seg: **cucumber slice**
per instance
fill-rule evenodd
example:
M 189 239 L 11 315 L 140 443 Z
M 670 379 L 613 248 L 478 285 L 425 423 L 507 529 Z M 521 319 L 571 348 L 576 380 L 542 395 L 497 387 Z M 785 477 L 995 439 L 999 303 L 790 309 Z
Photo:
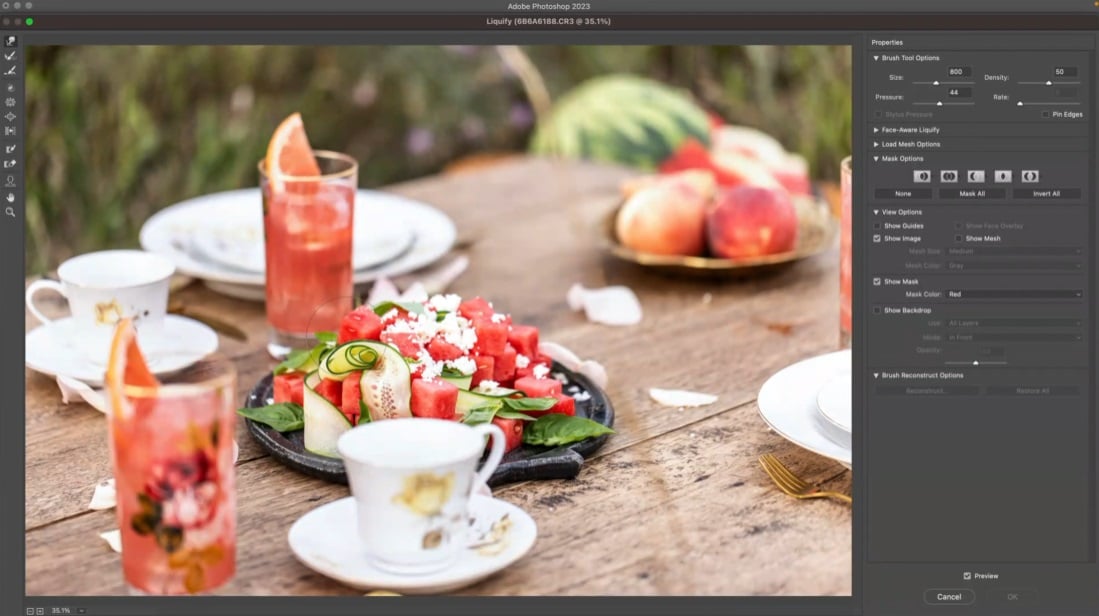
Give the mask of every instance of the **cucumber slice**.
M 342 412 L 314 390 L 322 378 L 318 372 L 312 372 L 305 377 L 303 390 L 304 396 L 304 446 L 306 450 L 322 456 L 339 458 L 336 445 L 338 438 L 352 427 L 350 422 Z
M 461 390 L 469 390 L 471 386 L 473 374 L 468 375 L 450 376 L 443 375 L 439 378 L 444 381 L 451 383 Z
M 488 395 L 480 392 L 460 390 L 458 393 L 458 397 L 456 405 L 456 417 L 460 422 L 472 410 L 501 404 L 499 398 L 506 396 Z
M 378 347 L 390 348 L 382 343 L 367 341 L 351 341 L 335 348 L 320 360 L 319 373 L 322 378 L 341 381 L 353 372 L 371 370 L 379 363 L 383 351 Z
M 369 368 L 355 368 L 363 371 L 360 380 L 361 397 L 370 412 L 371 421 L 408 417 L 412 416 L 410 408 L 411 392 L 411 372 L 405 359 L 395 348 L 380 342 L 363 341 L 354 343 L 370 348 L 376 359 Z M 365 356 L 365 351 L 359 355 Z

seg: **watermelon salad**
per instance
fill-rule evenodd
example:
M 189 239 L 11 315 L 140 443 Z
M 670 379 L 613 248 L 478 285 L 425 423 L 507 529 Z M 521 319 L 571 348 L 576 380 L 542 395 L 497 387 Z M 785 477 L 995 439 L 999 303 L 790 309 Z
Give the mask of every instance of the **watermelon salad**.
M 539 351 L 539 329 L 518 323 L 481 297 L 466 300 L 454 294 L 434 296 L 425 302 L 384 302 L 374 306 L 362 305 L 344 316 L 338 331 L 317 334 L 318 344 L 311 350 L 295 352 L 273 370 L 273 403 L 265 407 L 240 409 L 240 414 L 284 433 L 303 428 L 306 451 L 323 456 L 338 457 L 336 442 L 344 432 L 362 423 L 412 417 L 458 421 L 470 424 L 493 422 L 506 434 L 506 452 L 523 444 L 557 446 L 613 432 L 609 427 L 576 415 L 576 399 L 562 392 L 562 382 L 551 373 L 552 359 Z

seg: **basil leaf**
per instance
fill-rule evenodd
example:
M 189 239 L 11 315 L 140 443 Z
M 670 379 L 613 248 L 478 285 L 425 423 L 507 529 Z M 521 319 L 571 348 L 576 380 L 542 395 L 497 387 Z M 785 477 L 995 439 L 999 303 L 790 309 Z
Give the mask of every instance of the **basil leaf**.
M 495 417 L 505 419 L 516 419 L 524 421 L 536 421 L 536 418 L 529 415 L 508 409 L 502 409 L 496 413 Z
M 421 303 L 415 302 L 386 301 L 378 304 L 373 308 L 374 312 L 379 316 L 383 316 L 392 309 L 397 308 L 413 314 L 425 314 L 425 308 Z
M 508 408 L 514 411 L 545 411 L 550 409 L 556 405 L 558 400 L 552 397 L 541 397 L 537 398 L 523 397 L 518 398 L 504 398 L 503 401 Z
M 473 409 L 468 412 L 463 419 L 462 422 L 468 425 L 474 425 L 491 422 L 501 408 L 499 404 L 490 405 Z
M 324 331 L 322 332 L 316 332 L 315 337 L 319 343 L 327 345 L 335 345 L 338 339 L 337 333 L 328 331 Z
M 436 314 L 436 321 L 441 323 L 450 312 L 448 311 L 438 311 Z
M 331 342 L 321 342 L 315 346 L 310 350 L 295 350 L 290 352 L 285 360 L 274 368 L 274 374 L 278 375 L 290 372 L 300 372 L 307 373 L 317 368 L 325 353 L 335 346 L 335 339 Z M 319 336 L 325 332 L 322 332 L 317 335 Z
M 359 403 L 360 409 L 360 417 L 357 424 L 370 423 L 373 421 L 368 407 L 364 401 L 360 399 Z
M 556 414 L 548 414 L 539 418 L 533 423 L 526 426 L 523 435 L 523 442 L 532 445 L 557 446 L 582 441 L 586 439 L 614 433 L 612 429 L 586 418 Z
M 296 371 L 307 363 L 312 354 L 311 351 L 303 350 L 295 350 L 290 352 L 285 360 L 276 366 L 274 370 L 275 375 Z
M 252 420 L 269 426 L 279 432 L 290 432 L 304 428 L 304 410 L 299 404 L 284 402 L 256 408 L 242 408 L 237 410 L 238 414 Z
M 469 376 L 471 375 L 464 373 L 458 369 L 447 366 L 443 368 L 440 374 L 442 377 L 451 378 L 459 378 Z

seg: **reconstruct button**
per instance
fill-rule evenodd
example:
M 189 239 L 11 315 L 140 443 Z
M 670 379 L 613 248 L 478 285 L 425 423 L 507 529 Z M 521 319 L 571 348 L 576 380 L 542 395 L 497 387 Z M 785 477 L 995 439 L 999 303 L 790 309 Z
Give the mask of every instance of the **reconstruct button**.
M 969 589 L 927 589 L 924 594 L 924 602 L 929 605 L 969 605 L 975 603 L 975 592 Z

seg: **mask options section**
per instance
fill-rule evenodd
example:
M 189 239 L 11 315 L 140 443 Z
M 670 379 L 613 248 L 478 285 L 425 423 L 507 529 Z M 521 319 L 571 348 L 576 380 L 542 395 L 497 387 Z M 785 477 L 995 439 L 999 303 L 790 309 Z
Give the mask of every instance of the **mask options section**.
M 1077 598 L 1094 602 L 1095 486 L 1092 341 L 1094 190 L 1094 35 L 1062 36 L 930 35 L 870 37 L 867 53 L 866 149 L 862 153 L 862 222 L 855 235 L 865 248 L 861 313 L 868 371 L 865 377 L 868 542 L 867 592 L 889 602 L 895 614 L 924 613 L 932 606 L 972 606 L 973 613 L 995 613 L 1033 601 L 1048 607 Z M 1073 570 L 1091 583 L 1090 595 L 1074 583 Z

